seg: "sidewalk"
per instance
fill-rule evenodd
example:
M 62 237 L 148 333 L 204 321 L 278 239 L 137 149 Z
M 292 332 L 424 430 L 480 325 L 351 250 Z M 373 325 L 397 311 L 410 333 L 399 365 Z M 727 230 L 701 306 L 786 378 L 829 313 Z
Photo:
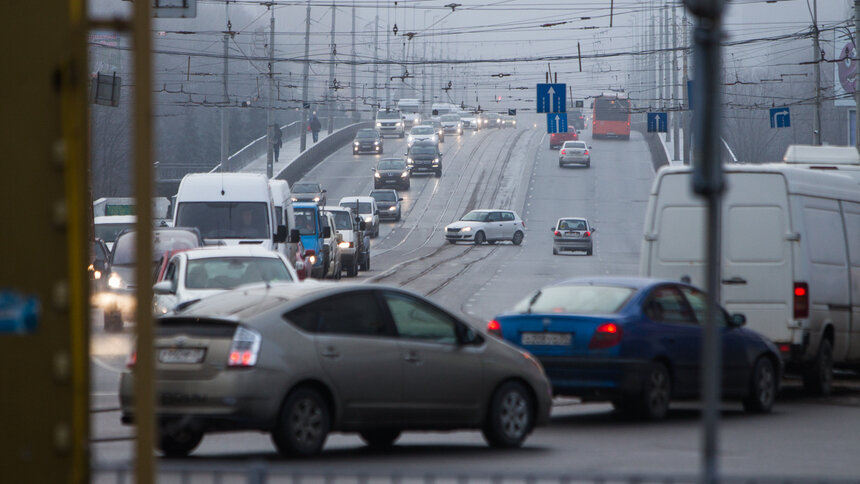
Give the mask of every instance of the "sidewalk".
M 285 141 L 282 144 L 279 156 L 279 162 L 273 162 L 273 174 L 277 174 L 287 166 L 297 157 L 301 154 L 300 149 L 300 136 Z M 247 173 L 259 173 L 266 174 L 267 160 L 267 154 L 264 154 L 257 158 L 244 167 L 240 172 Z M 306 142 L 306 150 L 314 145 L 312 134 L 308 132 Z M 328 135 L 326 129 L 319 132 L 319 138 L 318 143 L 323 141 Z

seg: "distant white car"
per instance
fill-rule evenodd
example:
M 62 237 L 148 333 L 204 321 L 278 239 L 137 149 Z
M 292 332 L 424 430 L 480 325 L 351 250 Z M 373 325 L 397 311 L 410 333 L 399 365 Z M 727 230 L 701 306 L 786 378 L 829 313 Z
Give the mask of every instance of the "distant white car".
M 525 224 L 515 212 L 510 210 L 483 209 L 470 211 L 459 220 L 446 226 L 445 231 L 445 236 L 449 243 L 453 244 L 459 241 L 473 242 L 477 246 L 485 242 L 493 244 L 499 241 L 510 241 L 515 245 L 520 245 L 524 237 Z
M 283 255 L 261 247 L 245 246 L 219 246 L 191 249 L 174 254 L 168 262 L 161 280 L 157 281 L 153 287 L 154 297 L 154 310 L 156 315 L 167 313 L 182 305 L 247 284 L 267 282 L 298 282 L 299 278 L 294 269 Z
M 369 235 L 374 238 L 379 235 L 379 210 L 375 199 L 370 196 L 349 196 L 340 199 L 339 206 L 343 207 L 347 207 L 351 209 L 361 217 L 366 224 L 366 230 Z
M 423 141 L 435 143 L 439 144 L 439 137 L 435 130 L 432 126 L 420 125 L 412 128 L 408 137 L 407 138 L 407 146 L 410 147 L 417 141 Z

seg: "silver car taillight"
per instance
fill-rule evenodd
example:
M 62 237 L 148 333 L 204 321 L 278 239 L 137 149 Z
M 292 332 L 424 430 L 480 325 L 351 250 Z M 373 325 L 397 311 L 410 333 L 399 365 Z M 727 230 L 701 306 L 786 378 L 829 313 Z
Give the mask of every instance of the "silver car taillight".
M 228 366 L 233 367 L 250 367 L 255 366 L 257 361 L 261 344 L 261 335 L 257 331 L 239 326 L 234 334 L 231 344 L 228 360 Z

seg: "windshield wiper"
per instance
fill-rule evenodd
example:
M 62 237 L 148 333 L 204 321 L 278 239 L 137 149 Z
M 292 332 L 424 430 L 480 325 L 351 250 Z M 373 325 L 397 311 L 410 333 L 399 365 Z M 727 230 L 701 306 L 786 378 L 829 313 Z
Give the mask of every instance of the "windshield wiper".
M 534 305 L 541 295 L 542 291 L 538 290 L 535 294 L 530 300 L 527 309 L 527 313 L 531 313 L 532 306 Z

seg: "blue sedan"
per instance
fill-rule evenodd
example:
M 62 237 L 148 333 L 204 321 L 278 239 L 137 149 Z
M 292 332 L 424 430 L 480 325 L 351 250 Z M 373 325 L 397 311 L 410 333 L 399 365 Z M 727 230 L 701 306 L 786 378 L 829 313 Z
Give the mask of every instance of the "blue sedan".
M 617 277 L 613 278 L 579 278 L 562 281 L 541 289 L 522 300 L 508 313 L 498 316 L 487 325 L 489 332 L 531 352 L 543 365 L 552 385 L 554 394 L 580 397 L 584 401 L 611 401 L 617 411 L 650 419 L 661 419 L 667 412 L 671 400 L 694 399 L 699 396 L 700 378 L 700 359 L 705 309 L 705 294 L 694 287 L 673 281 Z M 782 365 L 777 348 L 759 334 L 744 328 L 745 318 L 742 314 L 729 315 L 721 309 L 719 321 L 723 348 L 723 398 L 741 400 L 747 412 L 770 413 L 780 385 Z

